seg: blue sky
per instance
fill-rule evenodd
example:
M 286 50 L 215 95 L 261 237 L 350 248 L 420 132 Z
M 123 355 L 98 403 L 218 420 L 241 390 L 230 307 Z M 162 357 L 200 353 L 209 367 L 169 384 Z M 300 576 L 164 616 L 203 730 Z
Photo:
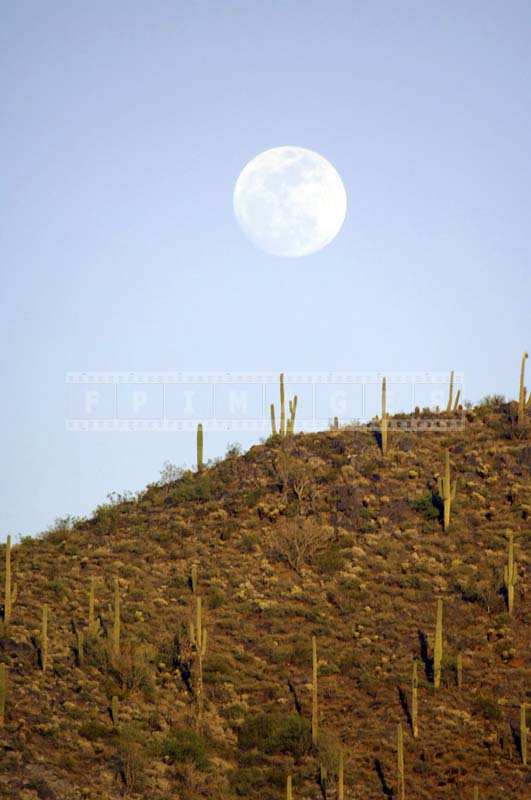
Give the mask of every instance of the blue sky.
M 40 3 L 19 1 L 3 8 L 0 30 L 1 134 L 2 141 L 0 303 L 2 389 L 0 399 L 3 451 L 0 467 L 0 530 L 18 535 L 39 532 L 58 516 L 87 513 L 111 491 L 136 490 L 157 478 L 162 462 L 193 463 L 195 442 L 192 433 L 72 433 L 65 430 L 68 401 L 64 374 L 70 370 L 463 370 L 468 400 L 496 392 L 516 396 L 520 353 L 530 345 L 531 163 L 530 155 L 531 13 L 528 2 L 371 2 L 253 1 Z M 321 252 L 303 259 L 283 259 L 258 251 L 242 235 L 233 217 L 231 190 L 242 166 L 259 152 L 285 143 L 307 147 L 330 159 L 342 176 L 349 199 L 348 217 L 338 238 Z M 205 442 L 208 457 L 223 454 L 228 440 L 238 439 L 246 448 L 257 436 L 211 433 Z

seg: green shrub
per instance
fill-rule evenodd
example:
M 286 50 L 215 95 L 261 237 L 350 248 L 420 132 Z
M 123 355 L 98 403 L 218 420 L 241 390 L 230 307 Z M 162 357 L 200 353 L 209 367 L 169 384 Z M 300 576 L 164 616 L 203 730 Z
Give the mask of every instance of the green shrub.
M 439 518 L 440 514 L 440 510 L 435 501 L 436 499 L 432 493 L 430 492 L 417 499 L 412 501 L 411 505 L 414 510 L 421 513 L 427 520 L 435 520 Z
M 481 715 L 487 719 L 494 721 L 498 721 L 501 720 L 502 716 L 501 710 L 494 699 L 486 696 L 477 696 L 472 703 L 472 709 L 475 714 Z
M 109 725 L 106 725 L 97 720 L 90 720 L 81 725 L 79 732 L 80 736 L 90 741 L 95 741 L 102 739 L 110 738 L 114 732 Z
M 238 797 L 248 797 L 255 791 L 263 785 L 264 781 L 264 776 L 260 768 L 256 767 L 247 767 L 233 771 L 230 776 L 230 784 L 233 790 Z
M 244 749 L 256 748 L 267 754 L 282 753 L 288 753 L 296 757 L 300 757 L 308 753 L 311 748 L 311 726 L 309 721 L 295 714 L 289 715 L 261 714 L 256 716 L 247 717 L 238 734 L 239 745 Z
M 319 573 L 329 575 L 333 574 L 341 570 L 344 563 L 344 553 L 337 545 L 333 544 L 325 549 L 322 553 L 318 554 L 315 559 L 315 568 Z
M 168 758 L 171 762 L 178 763 L 191 763 L 199 770 L 204 771 L 208 766 L 208 761 L 205 741 L 199 733 L 191 728 L 180 727 L 173 729 L 169 735 L 163 740 L 161 747 L 161 756 Z

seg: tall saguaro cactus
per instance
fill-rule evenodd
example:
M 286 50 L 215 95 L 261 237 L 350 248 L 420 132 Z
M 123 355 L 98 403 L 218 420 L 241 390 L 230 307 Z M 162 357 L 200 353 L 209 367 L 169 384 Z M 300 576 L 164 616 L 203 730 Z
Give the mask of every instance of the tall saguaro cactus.
M 434 650 L 434 688 L 437 689 L 440 687 L 442 668 L 443 648 L 443 602 L 442 598 L 438 598 L 437 601 L 436 624 Z
M 114 611 L 113 618 L 112 641 L 112 656 L 115 662 L 120 658 L 120 643 L 121 625 L 120 602 L 120 595 L 118 578 L 115 578 L 114 583 Z
M 292 776 L 288 774 L 286 781 L 286 800 L 293 800 L 292 783 Z
M 4 608 L 4 624 L 7 628 L 10 622 L 12 610 L 12 596 L 11 573 L 11 537 L 9 534 L 6 541 L 5 560 L 5 585 Z
M 48 664 L 48 630 L 49 608 L 47 604 L 44 604 L 42 610 L 41 634 L 40 643 L 41 667 L 43 672 L 46 671 Z
M 203 431 L 203 425 L 200 423 L 198 423 L 197 428 L 197 435 L 196 439 L 197 451 L 197 470 L 200 474 L 204 470 L 203 454 L 203 446 L 204 442 Z
M 405 786 L 404 763 L 403 734 L 402 725 L 400 722 L 397 727 L 397 783 L 398 787 L 397 796 L 398 800 L 405 800 Z
M 507 595 L 507 601 L 508 613 L 512 616 L 514 608 L 514 589 L 517 582 L 517 568 L 515 564 L 514 553 L 514 540 L 513 533 L 509 531 L 508 538 L 508 544 L 507 563 L 504 568 L 504 582 Z
M 315 636 L 312 636 L 312 742 L 315 747 L 318 742 L 319 733 L 318 728 L 318 685 L 317 687 L 318 675 L 317 644 Z
M 289 420 L 286 416 L 285 393 L 285 389 L 284 372 L 279 375 L 280 397 L 280 406 L 279 427 L 277 432 L 275 409 L 274 403 L 270 403 L 270 411 L 272 435 L 279 435 L 283 438 L 293 434 L 294 430 L 298 399 L 297 395 L 288 401 L 289 405 Z
M 286 426 L 285 403 L 285 396 L 284 377 L 284 373 L 280 373 L 280 432 L 282 436 L 286 436 Z
M 385 376 L 382 380 L 381 401 L 381 415 L 380 430 L 382 454 L 385 456 L 387 452 L 388 428 L 387 398 L 387 387 Z
M 524 766 L 527 766 L 527 733 L 526 710 L 526 704 L 525 702 L 521 704 L 520 713 L 520 747 L 522 762 Z
M 444 473 L 443 477 L 438 479 L 438 485 L 439 495 L 443 502 L 443 527 L 446 532 L 450 526 L 451 514 L 451 510 L 452 502 L 455 500 L 457 488 L 457 479 L 451 482 L 450 465 L 450 459 L 449 450 L 445 449 Z
M 89 589 L 88 612 L 88 631 L 90 638 L 96 635 L 98 628 L 95 612 L 95 577 L 91 575 Z
M 454 378 L 454 371 L 452 370 L 450 374 L 449 393 L 447 406 L 446 410 L 449 414 L 453 409 L 453 400 Z
M 0 663 L 0 728 L 4 727 L 5 721 L 5 714 L 7 691 L 7 669 L 5 663 Z
M 190 640 L 196 656 L 196 670 L 195 689 L 197 709 L 197 715 L 198 723 L 201 724 L 202 715 L 204 703 L 203 692 L 203 660 L 207 651 L 207 630 L 203 623 L 202 600 L 201 596 L 196 595 L 195 622 L 190 622 Z
M 338 800 L 344 800 L 344 757 L 343 750 L 340 750 L 339 756 L 338 775 L 338 792 L 337 794 Z
M 417 660 L 414 658 L 412 669 L 412 695 L 411 712 L 412 732 L 414 738 L 418 738 L 418 683 Z
M 519 394 L 518 415 L 518 423 L 523 424 L 525 420 L 526 402 L 527 402 L 526 397 L 527 393 L 525 385 L 525 363 L 528 357 L 528 353 L 524 352 L 522 356 L 520 374 Z

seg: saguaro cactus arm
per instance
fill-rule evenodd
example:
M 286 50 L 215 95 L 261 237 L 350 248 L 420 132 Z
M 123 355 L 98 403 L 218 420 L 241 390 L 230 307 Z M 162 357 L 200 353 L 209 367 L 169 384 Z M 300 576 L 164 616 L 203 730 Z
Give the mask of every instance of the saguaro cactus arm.
M 528 353 L 524 352 L 522 356 L 520 372 L 519 397 L 518 416 L 518 423 L 523 424 L 525 420 L 526 402 L 525 372 L 525 363 L 528 357 Z
M 196 444 L 197 452 L 197 468 L 198 472 L 202 472 L 204 467 L 203 456 L 203 446 L 204 442 L 203 433 L 203 427 L 202 423 L 198 423 L 197 428 Z
M 442 669 L 443 645 L 443 602 L 442 598 L 437 598 L 436 628 L 435 633 L 434 656 L 434 688 L 439 688 L 440 686 Z

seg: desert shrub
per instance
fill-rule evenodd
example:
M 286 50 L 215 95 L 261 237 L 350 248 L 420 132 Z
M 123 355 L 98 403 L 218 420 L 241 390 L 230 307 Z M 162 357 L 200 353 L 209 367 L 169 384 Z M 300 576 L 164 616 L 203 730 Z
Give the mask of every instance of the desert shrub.
M 158 486 L 162 487 L 180 480 L 186 471 L 168 461 L 165 461 L 161 470 L 160 471 L 160 477 L 158 482 Z
M 203 676 L 206 683 L 214 683 L 221 681 L 232 682 L 234 679 L 233 668 L 231 662 L 224 655 L 214 653 L 206 657 L 204 665 L 204 674 Z
M 342 568 L 345 558 L 344 552 L 335 544 L 332 544 L 315 557 L 315 568 L 319 573 L 329 575 L 336 573 Z
M 254 552 L 256 548 L 260 542 L 260 538 L 256 532 L 248 531 L 243 534 L 241 541 L 240 548 L 241 552 L 250 553 Z
M 262 494 L 262 487 L 258 486 L 246 493 L 244 499 L 245 505 L 250 508 L 255 507 L 259 501 Z
M 99 533 L 103 535 L 110 535 L 116 533 L 118 522 L 118 510 L 115 505 L 109 504 L 102 504 L 96 509 L 95 522 Z
M 311 726 L 309 721 L 295 714 L 289 715 L 263 714 L 247 717 L 238 734 L 239 745 L 244 749 L 256 748 L 267 754 L 280 753 L 289 753 L 296 757 L 300 757 L 308 753 L 311 748 Z
M 263 785 L 264 781 L 264 775 L 261 769 L 255 766 L 245 767 L 233 771 L 230 775 L 230 784 L 235 794 L 239 797 L 248 797 L 255 791 Z
M 207 749 L 205 741 L 200 733 L 191 728 L 181 727 L 177 727 L 172 730 L 168 736 L 162 742 L 160 751 L 162 756 L 174 763 L 190 763 L 200 770 L 205 770 L 208 766 Z
M 145 737 L 145 733 L 138 726 L 128 725 L 121 728 L 116 744 L 118 757 L 118 768 L 124 784 L 127 790 L 131 792 L 137 792 L 142 790 L 144 786 L 144 774 L 147 763 L 147 755 L 143 747 Z
M 213 491 L 211 479 L 208 474 L 196 475 L 190 472 L 186 472 L 178 482 L 173 487 L 169 492 L 166 501 L 167 504 L 176 504 L 182 502 L 198 500 L 206 501 L 212 497 Z
M 100 739 L 107 739 L 113 736 L 113 729 L 97 720 L 89 720 L 81 725 L 79 731 L 79 735 L 89 741 L 96 741 Z
M 480 715 L 492 721 L 498 721 L 502 718 L 502 714 L 501 710 L 496 702 L 493 698 L 485 696 L 477 696 L 472 703 L 472 709 L 475 714 Z
M 412 501 L 411 505 L 414 510 L 421 513 L 427 520 L 435 520 L 439 518 L 440 514 L 440 510 L 433 494 L 430 492 L 417 499 Z
M 130 644 L 126 643 L 122 648 L 119 661 L 116 666 L 112 667 L 112 672 L 115 672 L 123 688 L 131 691 L 142 690 L 148 699 L 153 697 L 154 693 L 154 679 L 153 668 L 151 662 L 153 655 L 147 646 Z
M 273 546 L 274 554 L 289 564 L 296 572 L 300 572 L 302 567 L 314 564 L 318 555 L 323 554 L 329 545 L 332 537 L 332 532 L 330 528 L 321 525 L 310 519 L 304 519 L 284 522 L 275 529 L 275 540 Z

